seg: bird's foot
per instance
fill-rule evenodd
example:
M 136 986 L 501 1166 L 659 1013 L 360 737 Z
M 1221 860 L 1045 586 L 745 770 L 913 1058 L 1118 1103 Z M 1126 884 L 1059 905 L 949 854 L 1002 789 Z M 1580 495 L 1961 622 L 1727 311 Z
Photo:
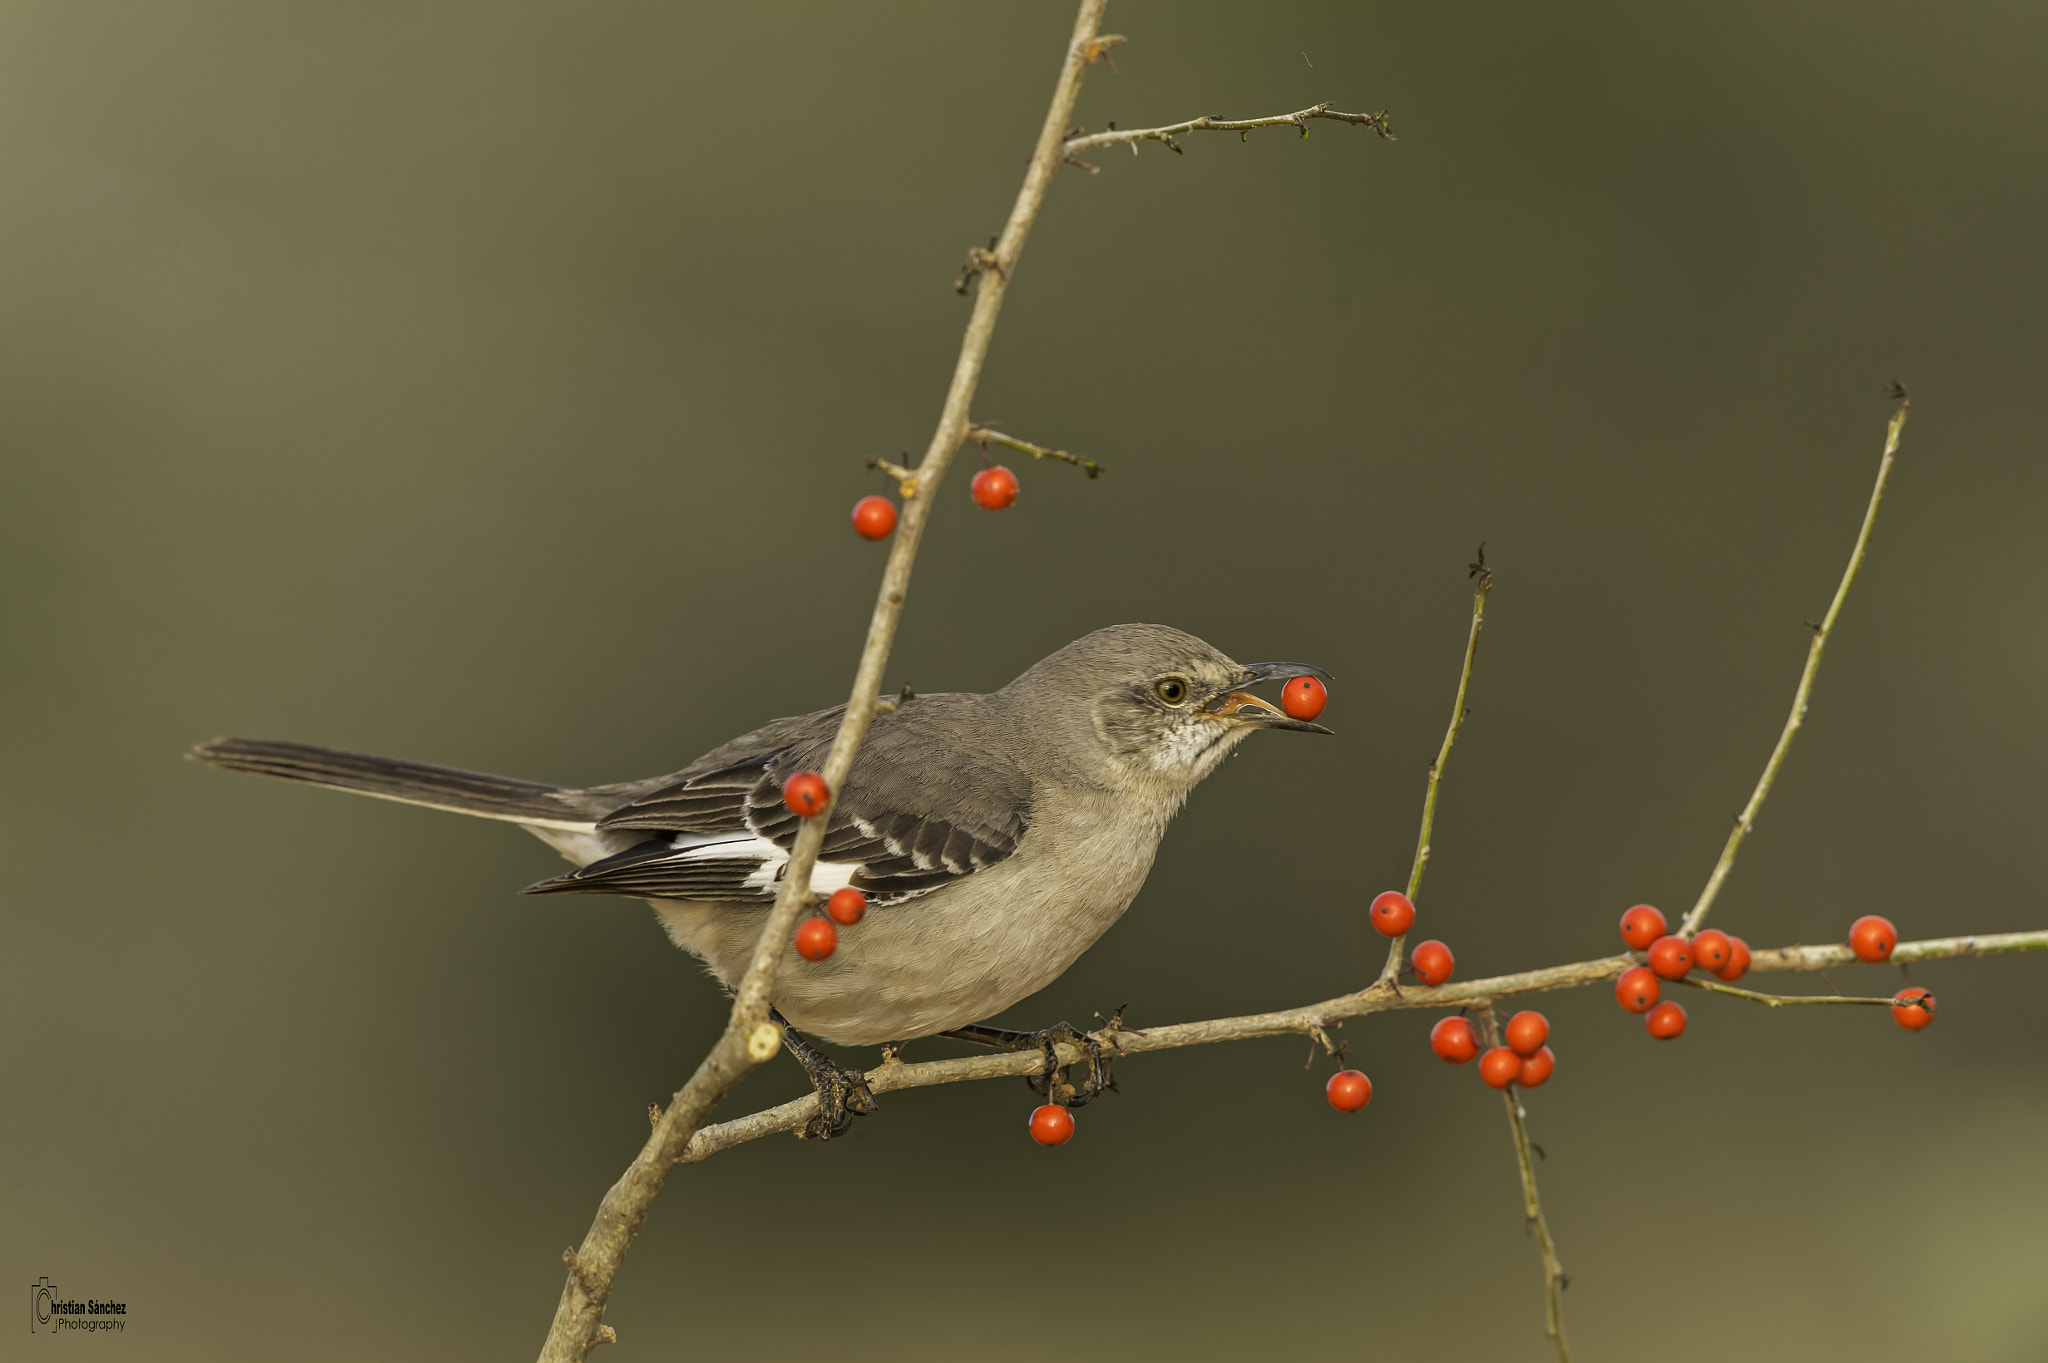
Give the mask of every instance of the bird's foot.
M 771 1010 L 771 1016 L 782 1029 L 785 1046 L 804 1068 L 813 1083 L 820 1109 L 797 1133 L 801 1139 L 828 1140 L 846 1133 L 854 1117 L 871 1115 L 878 1110 L 878 1104 L 868 1088 L 865 1073 L 844 1067 L 812 1046 L 779 1013 Z
M 1115 1040 L 1118 1032 L 1134 1030 L 1122 1026 L 1123 1007 L 1119 1007 L 1096 1033 L 1085 1033 L 1065 1021 L 1035 1032 L 1022 1032 L 971 1024 L 940 1035 L 1012 1051 L 1039 1050 L 1044 1054 L 1044 1069 L 1038 1074 L 1025 1076 L 1031 1089 L 1055 1104 L 1070 1108 L 1083 1106 L 1105 1091 L 1118 1090 L 1109 1068 L 1115 1056 L 1122 1053 Z M 1082 1053 L 1080 1060 L 1061 1064 L 1057 1047 L 1064 1042 Z M 1086 1077 L 1078 1087 L 1068 1081 L 1067 1072 L 1071 1065 L 1086 1062 Z

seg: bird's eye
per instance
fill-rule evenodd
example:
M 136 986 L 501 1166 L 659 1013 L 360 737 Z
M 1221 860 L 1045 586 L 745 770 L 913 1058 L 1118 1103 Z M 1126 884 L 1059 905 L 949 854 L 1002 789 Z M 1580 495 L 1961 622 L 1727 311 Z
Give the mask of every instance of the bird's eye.
M 1188 694 L 1187 684 L 1179 678 L 1168 678 L 1156 683 L 1155 692 L 1160 699 L 1170 705 L 1178 705 L 1186 699 Z

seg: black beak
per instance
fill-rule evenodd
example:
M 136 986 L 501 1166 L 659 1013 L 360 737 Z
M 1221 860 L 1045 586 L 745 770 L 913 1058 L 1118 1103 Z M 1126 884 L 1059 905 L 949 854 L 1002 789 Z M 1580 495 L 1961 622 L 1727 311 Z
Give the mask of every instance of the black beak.
M 1311 721 L 1291 718 L 1270 703 L 1237 689 L 1230 689 L 1209 706 L 1209 712 L 1250 726 L 1325 734 L 1334 734 L 1332 730 Z M 1267 662 L 1244 666 L 1245 677 L 1232 685 L 1236 688 L 1243 688 L 1276 678 L 1290 678 L 1306 675 L 1329 681 L 1335 680 L 1327 671 L 1310 665 L 1291 662 Z

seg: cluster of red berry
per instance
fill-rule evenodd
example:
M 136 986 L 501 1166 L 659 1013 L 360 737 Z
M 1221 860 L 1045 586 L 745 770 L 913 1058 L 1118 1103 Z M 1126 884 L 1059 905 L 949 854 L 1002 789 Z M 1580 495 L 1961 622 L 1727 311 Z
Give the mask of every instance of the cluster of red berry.
M 825 917 L 809 917 L 799 924 L 794 935 L 794 945 L 801 956 L 813 962 L 825 960 L 836 951 L 838 932 L 836 925 L 851 926 L 860 922 L 867 911 L 866 897 L 860 890 L 847 886 L 836 891 L 826 900 Z M 792 775 L 784 784 L 784 802 L 792 811 L 805 818 L 823 813 L 832 802 L 829 787 L 820 773 L 804 769 Z
M 993 465 L 978 472 L 971 481 L 970 490 L 973 500 L 984 509 L 992 511 L 1006 508 L 1015 502 L 1020 487 L 1016 476 L 1007 466 Z M 887 538 L 896 528 L 899 514 L 894 503 L 884 496 L 870 495 L 859 500 L 853 509 L 852 520 L 856 532 L 865 539 L 876 541 Z
M 1622 916 L 1620 933 L 1631 948 L 1645 953 L 1646 964 L 1626 969 L 1616 982 L 1616 1000 L 1625 1011 L 1642 1014 L 1651 1037 L 1668 1040 L 1683 1035 L 1687 1025 L 1686 1009 L 1674 1001 L 1659 1002 L 1662 981 L 1682 981 L 1695 967 L 1703 968 L 1722 981 L 1732 983 L 1748 973 L 1752 953 L 1742 939 L 1708 928 L 1688 939 L 1668 933 L 1665 916 L 1652 905 L 1635 905 Z M 1897 942 L 1896 928 L 1884 917 L 1867 915 L 1853 922 L 1847 942 L 1858 959 L 1872 964 L 1888 961 Z M 1927 990 L 1915 986 L 1894 996 L 1891 1012 L 1898 1025 L 1915 1031 L 1933 1021 L 1936 1000 Z
M 1375 930 L 1389 939 L 1404 937 L 1416 922 L 1417 910 L 1408 896 L 1400 891 L 1386 891 L 1375 897 L 1368 909 L 1368 918 Z M 1410 953 L 1408 968 L 1423 985 L 1441 985 L 1451 977 L 1455 962 L 1452 951 L 1444 942 L 1433 939 L 1417 944 Z M 1347 1069 L 1334 1076 L 1326 1086 L 1326 1096 L 1332 1107 L 1345 1112 L 1357 1111 L 1369 1103 L 1373 1087 L 1368 1077 L 1360 1071 Z M 1287 705 L 1299 683 L 1315 681 L 1306 677 L 1289 682 L 1283 694 L 1283 705 L 1293 717 L 1312 719 L 1320 711 L 1322 690 L 1319 683 L 1312 695 L 1316 702 L 1314 709 L 1304 714 Z M 1470 1040 L 1470 1025 L 1460 1018 L 1445 1020 L 1465 1029 L 1469 1050 L 1461 1059 L 1469 1060 L 1478 1053 L 1476 1043 Z M 1432 1032 L 1432 1046 L 1436 1045 L 1437 1032 Z M 1450 1058 L 1441 1048 L 1437 1054 Z

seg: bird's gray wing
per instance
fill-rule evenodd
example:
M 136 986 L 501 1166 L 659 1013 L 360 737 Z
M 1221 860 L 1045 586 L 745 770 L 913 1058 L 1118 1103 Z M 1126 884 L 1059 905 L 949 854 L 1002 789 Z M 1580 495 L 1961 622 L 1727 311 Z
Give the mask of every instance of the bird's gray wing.
M 1028 827 L 1029 778 L 990 741 L 970 696 L 928 696 L 878 717 L 848 779 L 831 806 L 815 884 L 849 883 L 865 892 L 874 907 L 904 902 L 1013 856 Z M 708 901 L 764 902 L 777 894 L 801 820 L 782 802 L 782 785 L 795 771 L 822 766 L 841 717 L 837 709 L 771 725 L 708 754 L 665 784 L 644 785 L 597 823 L 605 831 L 643 830 L 660 835 L 564 876 L 530 887 L 528 893 L 598 893 Z

